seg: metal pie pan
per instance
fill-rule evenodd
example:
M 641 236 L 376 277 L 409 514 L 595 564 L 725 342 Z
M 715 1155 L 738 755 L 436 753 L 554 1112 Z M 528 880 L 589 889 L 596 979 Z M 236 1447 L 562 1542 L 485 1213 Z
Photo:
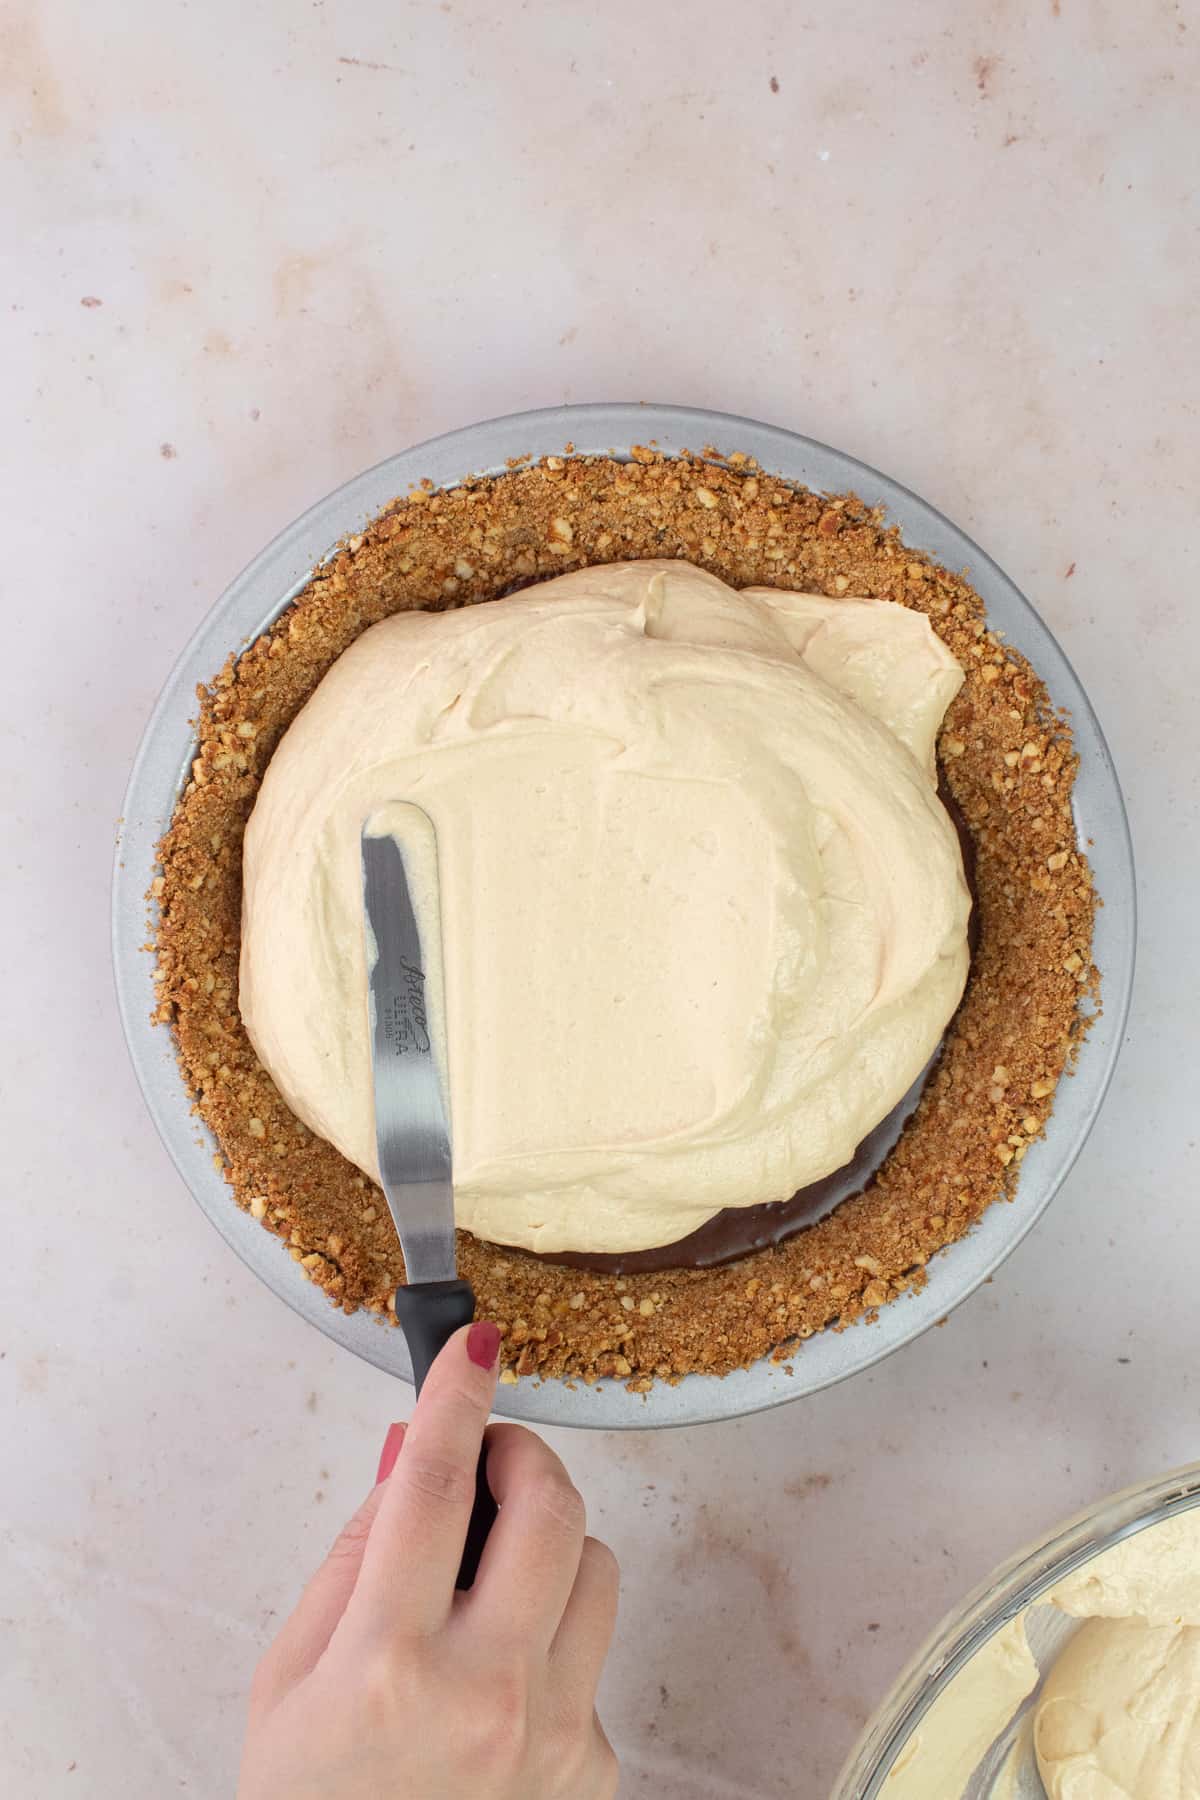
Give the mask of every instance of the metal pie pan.
M 1075 821 L 1104 903 L 1096 917 L 1094 955 L 1102 974 L 1104 1007 L 1083 1044 L 1074 1078 L 1061 1084 L 1047 1133 L 1025 1156 L 1015 1203 L 993 1205 L 967 1237 L 936 1256 L 925 1289 L 884 1307 L 877 1322 L 819 1334 L 800 1346 L 789 1374 L 766 1360 L 722 1378 L 696 1375 L 633 1397 L 618 1382 L 576 1383 L 529 1379 L 499 1390 L 498 1411 L 533 1423 L 613 1429 L 684 1425 L 739 1416 L 812 1394 L 872 1365 L 934 1324 L 982 1284 L 1033 1226 L 1069 1172 L 1092 1126 L 1111 1079 L 1127 1015 L 1134 963 L 1136 902 L 1132 850 L 1118 778 L 1093 708 L 1062 651 L 1028 602 L 996 564 L 935 509 L 889 478 L 842 453 L 789 431 L 725 414 L 665 405 L 602 404 L 545 409 L 492 420 L 445 435 L 389 458 L 321 500 L 263 550 L 221 597 L 181 655 L 153 711 L 133 765 L 118 839 L 113 894 L 113 951 L 118 999 L 129 1048 L 148 1108 L 181 1176 L 224 1239 L 283 1301 L 322 1332 L 378 1367 L 409 1381 L 411 1372 L 403 1336 L 364 1310 L 347 1317 L 304 1277 L 281 1243 L 236 1206 L 213 1162 L 214 1142 L 192 1111 L 167 1030 L 152 1025 L 152 958 L 146 954 L 146 893 L 154 872 L 156 844 L 168 825 L 195 752 L 195 689 L 276 619 L 334 547 L 423 477 L 448 487 L 470 475 L 501 474 L 512 456 L 560 454 L 569 441 L 577 453 L 627 456 L 632 445 L 653 440 L 668 454 L 712 444 L 753 455 L 766 470 L 818 492 L 854 491 L 870 505 L 882 505 L 907 542 L 953 570 L 966 569 L 987 607 L 989 623 L 1032 662 L 1056 704 L 1069 710 L 1081 764 L 1074 794 Z

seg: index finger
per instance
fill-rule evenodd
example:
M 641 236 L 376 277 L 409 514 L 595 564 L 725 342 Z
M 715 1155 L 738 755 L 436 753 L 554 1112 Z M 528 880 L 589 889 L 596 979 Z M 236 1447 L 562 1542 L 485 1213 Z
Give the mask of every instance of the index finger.
M 480 1320 L 454 1334 L 431 1366 L 405 1434 L 403 1449 L 390 1476 L 368 1541 L 347 1617 L 381 1635 L 428 1635 L 444 1624 L 450 1612 L 475 1494 L 476 1468 L 496 1386 L 500 1332 L 493 1323 Z

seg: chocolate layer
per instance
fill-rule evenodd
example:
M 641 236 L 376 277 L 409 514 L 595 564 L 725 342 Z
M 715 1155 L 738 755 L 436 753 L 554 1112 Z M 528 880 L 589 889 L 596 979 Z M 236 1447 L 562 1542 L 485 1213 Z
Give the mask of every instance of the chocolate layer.
M 729 1262 L 778 1243 L 823 1218 L 844 1200 L 867 1190 L 898 1140 L 940 1055 L 941 1045 L 902 1100 L 860 1143 L 849 1163 L 784 1201 L 723 1209 L 698 1229 L 672 1244 L 611 1255 L 559 1252 L 536 1259 L 577 1268 L 620 1275 L 678 1268 L 703 1268 Z M 975 848 L 962 813 L 946 783 L 939 764 L 938 792 L 958 834 L 966 882 L 973 898 L 967 937 L 972 962 L 978 949 L 980 930 L 975 874 Z

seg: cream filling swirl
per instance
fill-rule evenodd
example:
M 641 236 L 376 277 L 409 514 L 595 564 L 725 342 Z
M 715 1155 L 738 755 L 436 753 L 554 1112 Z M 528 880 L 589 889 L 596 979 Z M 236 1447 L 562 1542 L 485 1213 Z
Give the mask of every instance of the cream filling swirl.
M 400 612 L 365 632 L 332 667 L 274 752 L 246 832 L 240 1001 L 254 1048 L 293 1111 L 369 1175 L 376 1176 L 358 842 L 363 819 L 393 801 L 416 801 L 436 826 L 457 1220 L 479 1237 L 532 1250 L 628 1251 L 676 1241 L 723 1208 L 781 1199 L 838 1168 L 906 1091 L 935 1048 L 966 983 L 968 898 L 955 831 L 935 791 L 934 737 L 963 674 L 922 615 L 893 603 L 728 587 L 714 576 L 674 560 L 583 568 L 508 598 L 445 613 Z

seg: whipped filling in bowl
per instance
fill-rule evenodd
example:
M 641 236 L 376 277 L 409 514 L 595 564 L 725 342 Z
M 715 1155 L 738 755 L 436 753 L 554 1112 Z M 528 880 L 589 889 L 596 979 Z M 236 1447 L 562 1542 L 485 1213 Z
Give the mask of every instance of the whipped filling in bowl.
M 937 1047 L 967 980 L 969 899 L 956 831 L 937 794 L 934 739 L 963 673 L 923 615 L 896 603 L 733 588 L 682 561 L 588 567 L 503 599 L 446 613 L 398 612 L 362 634 L 333 666 L 274 751 L 246 832 L 240 1006 L 254 1048 L 294 1114 L 376 1179 L 359 858 L 362 821 L 391 801 L 417 801 L 437 828 L 457 1220 L 478 1237 L 536 1252 L 620 1253 L 675 1243 L 723 1210 L 781 1201 L 839 1169 L 908 1090 Z
M 905 1741 L 880 1788 L 881 1800 L 964 1800 L 965 1795 L 1007 1800 L 1039 1791 L 1050 1800 L 1192 1800 L 1200 1790 L 1200 1507 L 1140 1527 L 1092 1557 L 995 1632 L 954 1675 Z M 1007 1734 L 1014 1740 L 998 1769 L 989 1755 L 1029 1695 L 1035 1695 L 1025 1715 Z
M 1139 1531 L 1059 1583 L 1047 1598 L 1053 1606 L 1084 1623 L 1050 1668 L 1039 1700 L 1033 1734 L 1038 1767 L 1049 1800 L 1186 1800 L 1200 1791 L 1200 1510 L 1194 1509 Z

